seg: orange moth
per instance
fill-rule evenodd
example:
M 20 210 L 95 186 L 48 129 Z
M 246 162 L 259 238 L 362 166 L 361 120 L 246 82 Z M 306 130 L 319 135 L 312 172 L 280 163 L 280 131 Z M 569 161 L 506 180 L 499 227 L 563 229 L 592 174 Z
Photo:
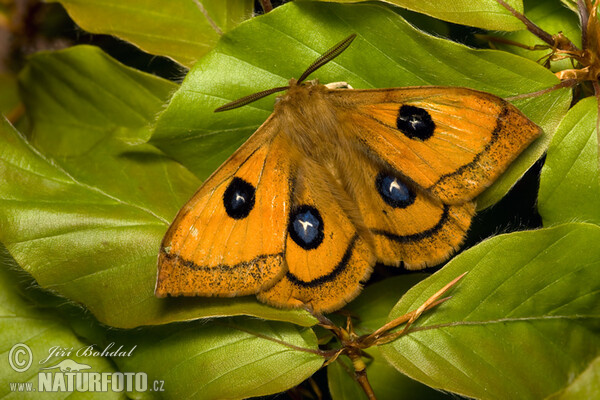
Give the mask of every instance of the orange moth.
M 499 97 L 472 89 L 453 87 L 413 87 L 363 90 L 344 89 L 305 80 L 309 74 L 341 53 L 354 38 L 353 34 L 316 60 L 300 78 L 290 80 L 289 86 L 258 93 L 221 107 L 218 111 L 238 107 L 275 92 L 286 90 L 278 99 L 273 113 L 247 141 L 209 177 L 177 215 L 162 242 L 158 263 L 157 296 L 232 296 L 255 295 L 262 301 L 278 307 L 306 306 L 317 312 L 329 312 L 340 308 L 357 295 L 376 262 L 416 269 L 440 263 L 449 257 L 463 241 L 475 210 L 475 200 L 542 131 L 515 107 Z

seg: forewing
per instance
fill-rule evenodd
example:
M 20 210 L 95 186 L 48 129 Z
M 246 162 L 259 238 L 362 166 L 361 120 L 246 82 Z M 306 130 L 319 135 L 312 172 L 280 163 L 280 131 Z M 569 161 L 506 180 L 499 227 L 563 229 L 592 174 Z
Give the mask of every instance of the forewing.
M 285 272 L 284 255 L 292 166 L 285 155 L 286 149 L 277 131 L 277 122 L 272 117 L 207 180 L 192 198 L 181 210 L 171 225 L 162 243 L 158 263 L 159 269 L 156 290 L 157 296 L 176 295 L 230 296 L 253 294 L 273 285 Z
M 406 88 L 366 90 L 331 90 L 330 97 L 339 110 L 338 117 L 347 126 L 346 131 L 357 139 L 367 151 L 379 158 L 403 175 L 406 180 L 448 204 L 459 204 L 473 199 L 494 181 L 507 167 L 541 132 L 540 128 L 529 120 L 515 107 L 497 96 L 465 88 L 416 87 Z

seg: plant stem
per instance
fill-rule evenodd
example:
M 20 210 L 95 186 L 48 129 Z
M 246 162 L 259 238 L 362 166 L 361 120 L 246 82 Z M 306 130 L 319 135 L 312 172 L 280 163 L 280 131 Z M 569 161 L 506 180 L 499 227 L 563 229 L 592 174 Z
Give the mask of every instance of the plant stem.
M 261 5 L 265 13 L 267 13 L 273 10 L 273 7 L 270 0 L 260 0 Z

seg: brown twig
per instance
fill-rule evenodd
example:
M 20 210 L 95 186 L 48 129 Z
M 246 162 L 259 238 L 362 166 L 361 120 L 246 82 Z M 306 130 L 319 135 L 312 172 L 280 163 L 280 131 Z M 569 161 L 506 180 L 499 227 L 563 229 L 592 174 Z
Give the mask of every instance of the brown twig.
M 355 377 L 357 381 L 361 386 L 366 395 L 369 400 L 376 400 L 376 397 L 368 379 L 366 369 L 366 365 L 363 360 L 360 354 L 354 353 L 348 354 L 352 361 L 355 372 Z
M 554 40 L 553 36 L 548 33 L 538 26 L 524 15 L 517 11 L 511 6 L 503 0 L 497 0 L 497 2 L 513 14 L 513 16 L 520 20 L 520 21 L 524 23 L 528 30 L 534 34 L 549 45 L 552 46 L 554 45 Z
M 374 332 L 367 336 L 366 340 L 375 342 L 379 340 L 382 336 L 391 330 L 404 323 L 408 323 L 402 332 L 403 334 L 417 318 L 424 312 L 448 300 L 449 298 L 440 299 L 442 295 L 446 292 L 468 273 L 465 272 L 450 282 L 424 302 L 417 310 L 403 315 L 385 324 Z
M 352 362 L 355 373 L 355 378 L 369 399 L 376 399 L 375 395 L 369 382 L 367 376 L 366 365 L 363 359 L 366 353 L 362 350 L 374 345 L 378 345 L 388 343 L 403 335 L 407 334 L 410 327 L 424 312 L 450 299 L 451 297 L 442 298 L 443 295 L 460 280 L 465 276 L 467 271 L 447 284 L 430 297 L 419 307 L 415 310 L 397 318 L 384 325 L 369 335 L 357 336 L 353 328 L 351 318 L 348 316 L 346 327 L 342 328 L 337 326 L 325 316 L 313 313 L 319 322 L 320 326 L 331 331 L 337 337 L 341 343 L 343 347 L 334 351 L 330 358 L 324 363 L 324 367 L 334 361 L 341 355 L 347 355 Z M 402 331 L 390 333 L 389 331 L 405 323 L 407 324 Z M 312 312 L 308 307 L 308 312 Z
M 260 0 L 261 6 L 265 14 L 273 10 L 273 7 L 270 0 Z
M 549 88 L 543 89 L 535 92 L 522 94 L 509 97 L 506 97 L 505 100 L 512 101 L 521 99 L 526 98 L 537 97 L 544 94 L 560 89 L 574 86 L 578 83 L 578 79 L 566 79 L 555 85 Z
M 501 5 L 509 11 L 516 18 L 523 22 L 529 32 L 530 32 L 546 43 L 553 50 L 549 57 L 550 59 L 575 58 L 579 60 L 582 52 L 576 45 L 561 32 L 553 35 L 544 30 L 528 18 L 523 14 L 517 11 L 503 0 L 495 0 Z M 555 56 L 554 53 L 560 53 L 560 56 Z

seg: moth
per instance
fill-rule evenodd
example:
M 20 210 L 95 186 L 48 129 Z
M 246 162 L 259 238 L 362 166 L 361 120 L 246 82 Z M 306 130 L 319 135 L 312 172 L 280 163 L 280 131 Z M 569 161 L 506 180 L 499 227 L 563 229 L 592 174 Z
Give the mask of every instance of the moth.
M 177 215 L 162 242 L 158 261 L 157 296 L 233 296 L 256 295 L 259 300 L 274 306 L 288 308 L 306 306 L 319 313 L 334 311 L 356 297 L 376 262 L 418 270 L 445 261 L 462 243 L 475 211 L 475 200 L 541 132 L 540 128 L 524 116 L 517 108 L 495 95 L 460 87 L 413 87 L 361 90 L 343 89 L 320 84 L 317 80 L 305 81 L 310 74 L 345 50 L 357 35 L 352 35 L 335 46 L 315 61 L 299 79 L 290 79 L 289 86 L 272 89 L 246 97 L 224 106 L 216 111 L 238 107 L 275 92 L 286 91 L 277 100 L 272 114 L 246 142 L 210 176 Z

